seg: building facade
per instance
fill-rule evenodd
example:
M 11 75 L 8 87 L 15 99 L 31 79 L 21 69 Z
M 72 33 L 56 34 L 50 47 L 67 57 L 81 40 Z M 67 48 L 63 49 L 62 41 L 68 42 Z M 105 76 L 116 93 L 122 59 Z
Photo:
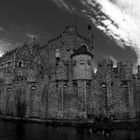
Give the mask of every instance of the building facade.
M 47 45 L 41 46 L 38 44 L 32 44 L 30 45 L 26 44 L 7 53 L 0 57 L 0 114 L 10 116 L 17 117 L 23 116 L 29 118 L 52 119 L 82 119 L 91 117 L 103 116 L 108 117 L 112 116 L 116 119 L 123 119 L 136 118 L 140 116 L 140 66 L 138 66 L 138 74 L 132 74 L 132 65 L 129 63 L 118 62 L 117 67 L 113 67 L 113 62 L 109 59 L 104 59 L 97 62 L 97 73 L 94 72 L 93 64 L 94 60 L 93 40 L 93 36 L 90 32 L 88 38 L 87 38 L 78 33 L 75 26 L 67 26 L 64 30 L 58 37 L 48 41 Z

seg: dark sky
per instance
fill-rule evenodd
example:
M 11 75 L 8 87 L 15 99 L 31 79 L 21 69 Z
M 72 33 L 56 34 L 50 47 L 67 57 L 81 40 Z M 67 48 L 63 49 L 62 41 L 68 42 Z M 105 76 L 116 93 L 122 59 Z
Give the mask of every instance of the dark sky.
M 45 41 L 47 44 L 47 40 L 56 35 L 65 28 L 66 25 L 70 25 L 74 23 L 75 15 L 76 14 L 70 13 L 63 8 L 60 7 L 50 0 L 1 0 L 0 3 L 0 52 L 10 50 L 18 46 L 18 45 L 27 41 L 27 42 L 31 40 L 33 35 L 37 36 L 36 41 L 42 43 L 40 44 L 45 44 Z M 117 60 L 128 60 L 134 62 L 136 61 L 136 55 L 133 50 L 128 47 L 128 48 L 124 49 L 122 48 L 117 46 L 117 44 L 110 39 L 93 25 L 94 39 L 95 56 L 95 60 L 105 56 L 109 56 Z M 79 14 L 78 13 L 77 18 L 78 28 L 80 33 L 87 35 L 87 26 L 89 23 L 88 19 L 87 19 L 83 16 Z M 74 0 L 70 0 L 72 1 L 70 3 L 74 6 L 80 10 L 81 6 L 78 2 L 74 2 Z

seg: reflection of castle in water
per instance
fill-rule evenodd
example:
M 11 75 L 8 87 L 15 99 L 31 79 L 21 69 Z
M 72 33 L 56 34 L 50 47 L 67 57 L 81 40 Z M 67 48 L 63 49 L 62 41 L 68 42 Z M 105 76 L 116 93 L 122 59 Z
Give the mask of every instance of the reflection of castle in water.
M 97 73 L 94 73 L 93 66 L 94 57 L 93 56 L 93 37 L 92 32 L 90 33 L 88 39 L 77 33 L 75 26 L 69 26 L 56 38 L 49 41 L 46 45 L 42 46 L 38 44 L 30 45 L 26 44 L 19 48 L 7 53 L 0 58 L 0 114 L 5 115 L 17 116 L 21 113 L 27 117 L 50 118 L 72 119 L 77 118 L 86 118 L 90 116 L 97 116 L 101 115 L 106 116 L 113 116 L 117 119 L 128 118 L 140 117 L 140 80 L 140 68 L 138 65 L 138 74 L 132 74 L 132 64 L 119 62 L 117 67 L 113 68 L 113 62 L 109 59 L 104 59 L 98 62 L 97 67 Z

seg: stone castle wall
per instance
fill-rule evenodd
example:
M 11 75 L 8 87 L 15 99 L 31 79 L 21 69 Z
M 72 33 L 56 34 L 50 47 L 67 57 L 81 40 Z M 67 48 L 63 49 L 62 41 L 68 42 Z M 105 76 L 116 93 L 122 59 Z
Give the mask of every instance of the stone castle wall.
M 94 57 L 92 57 L 93 53 L 93 48 L 89 45 L 89 40 L 79 34 L 74 27 L 67 27 L 58 37 L 47 42 L 49 43 L 41 47 L 37 44 L 31 45 L 26 44 L 22 47 L 14 50 L 6 54 L 0 58 L 0 111 L 1 115 L 37 118 L 53 119 L 69 119 L 84 118 L 100 116 L 108 117 L 112 116 L 117 119 L 132 118 L 137 117 L 140 111 L 139 96 L 139 76 L 134 80 L 132 73 L 132 66 L 128 63 L 119 63 L 115 69 L 113 66 L 113 62 L 109 59 L 105 59 L 98 62 L 97 67 L 97 73 L 94 73 L 93 66 Z M 83 50 L 81 45 L 86 43 L 86 46 Z

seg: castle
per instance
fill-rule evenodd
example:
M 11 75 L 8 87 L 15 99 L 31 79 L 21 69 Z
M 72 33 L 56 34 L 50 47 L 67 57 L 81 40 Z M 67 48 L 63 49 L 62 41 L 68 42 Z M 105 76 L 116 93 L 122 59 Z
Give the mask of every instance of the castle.
M 92 32 L 89 32 L 89 36 L 85 37 L 78 33 L 76 26 L 68 26 L 56 38 L 49 40 L 47 44 L 43 46 L 36 44 L 26 44 L 7 53 L 0 57 L 0 114 L 6 116 L 11 116 L 16 117 L 24 114 L 24 117 L 29 118 L 52 119 L 78 119 L 76 118 L 85 119 L 90 117 L 103 116 L 110 117 L 111 115 L 115 119 L 128 119 L 140 117 L 140 66 L 138 66 L 138 74 L 132 74 L 132 65 L 127 62 L 118 62 L 117 67 L 113 67 L 113 61 L 107 58 L 97 62 L 97 73 L 94 72 L 93 64 L 94 60 L 93 39 Z

